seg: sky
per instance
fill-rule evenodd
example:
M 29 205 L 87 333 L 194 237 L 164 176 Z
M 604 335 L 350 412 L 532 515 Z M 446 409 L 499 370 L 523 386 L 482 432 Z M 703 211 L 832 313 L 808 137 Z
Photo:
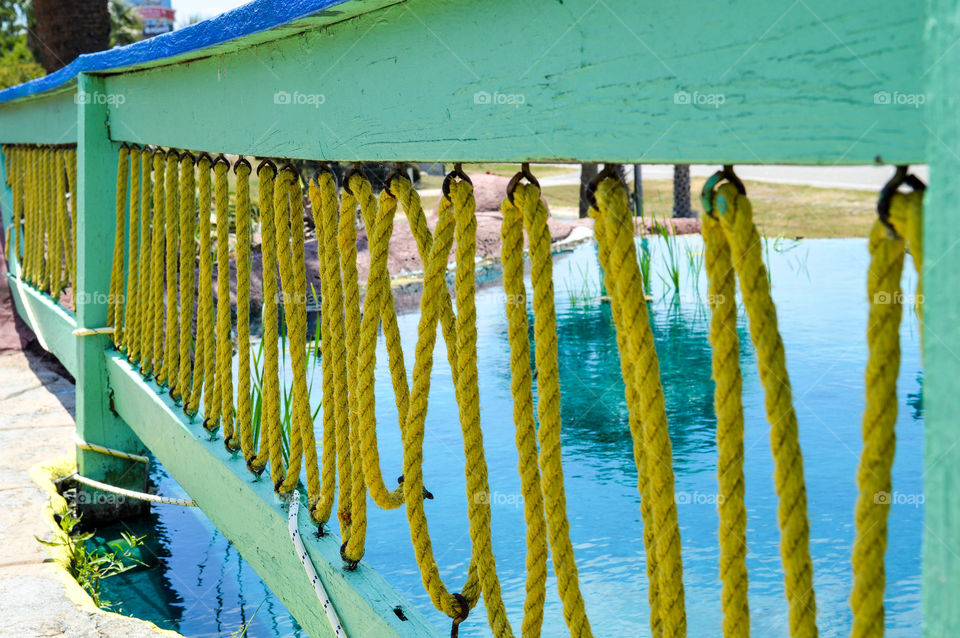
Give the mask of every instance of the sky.
M 176 11 L 176 19 L 178 23 L 191 16 L 200 15 L 205 18 L 209 18 L 229 10 L 247 3 L 249 0 L 172 0 L 171 4 Z

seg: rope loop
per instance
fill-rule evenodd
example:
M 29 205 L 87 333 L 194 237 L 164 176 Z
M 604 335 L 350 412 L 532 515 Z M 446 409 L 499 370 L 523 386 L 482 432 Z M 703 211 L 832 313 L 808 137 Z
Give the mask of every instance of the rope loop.
M 701 203 L 706 214 L 713 219 L 717 219 L 714 209 L 713 202 L 713 196 L 720 183 L 724 181 L 731 183 L 735 186 L 739 194 L 746 195 L 746 190 L 744 184 L 734 172 L 732 165 L 723 165 L 723 168 L 709 177 L 705 183 L 701 192 Z
M 902 185 L 908 186 L 915 192 L 924 192 L 926 187 L 925 183 L 909 171 L 909 165 L 898 165 L 893 176 L 882 189 L 878 199 L 877 210 L 879 219 L 894 237 L 900 237 L 900 235 L 890 220 L 890 205 L 893 197 Z
M 462 168 L 462 163 L 458 162 L 454 164 L 454 169 L 446 175 L 442 184 L 442 192 L 444 197 L 449 201 L 453 201 L 450 193 L 450 189 L 454 179 L 456 179 L 469 184 L 472 186 L 472 181 Z
M 451 633 L 450 634 L 451 638 L 458 638 L 459 634 L 459 625 L 468 618 L 470 611 L 470 606 L 468 601 L 461 593 L 453 593 L 453 597 L 459 605 L 461 610 L 460 614 L 452 619 Z
M 515 204 L 514 195 L 516 188 L 522 179 L 526 179 L 529 184 L 534 186 L 540 188 L 539 182 L 530 170 L 530 165 L 527 161 L 521 164 L 521 170 L 512 177 L 506 188 L 506 194 L 508 199 L 511 204 Z

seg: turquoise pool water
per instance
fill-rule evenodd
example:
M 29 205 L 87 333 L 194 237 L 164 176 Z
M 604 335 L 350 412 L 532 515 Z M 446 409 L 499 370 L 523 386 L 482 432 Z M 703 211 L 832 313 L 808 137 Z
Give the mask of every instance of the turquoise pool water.
M 819 624 L 823 636 L 845 636 L 849 630 L 850 558 L 864 388 L 867 253 L 865 240 L 769 241 L 767 252 L 799 421 L 807 482 Z M 587 607 L 596 635 L 648 635 L 645 567 L 636 481 L 610 308 L 598 300 L 600 280 L 594 245 L 585 244 L 555 259 L 563 424 L 564 465 L 571 530 Z M 720 635 L 715 448 L 705 275 L 693 267 L 701 248 L 699 238 L 679 238 L 680 295 L 668 291 L 663 240 L 652 239 L 652 321 L 662 371 L 674 453 L 690 636 Z M 155 567 L 117 577 L 106 584 L 106 598 L 120 601 L 125 611 L 192 636 L 229 636 L 256 612 L 249 636 L 301 635 L 298 627 L 240 556 L 199 512 L 160 506 L 136 527 L 153 532 L 150 550 L 159 557 Z M 509 360 L 501 286 L 482 288 L 477 297 L 481 407 L 492 498 L 494 550 L 512 624 L 519 629 L 523 603 L 525 542 L 509 388 Z M 915 636 L 920 626 L 920 547 L 922 527 L 922 375 L 916 314 L 905 309 L 900 397 L 887 570 L 887 635 Z M 769 435 L 755 361 L 744 321 L 740 324 L 744 390 L 750 593 L 753 634 L 760 636 L 787 636 Z M 436 498 L 427 504 L 432 540 L 442 575 L 453 591 L 462 584 L 470 553 L 463 482 L 465 458 L 441 339 L 437 351 L 425 448 L 425 482 Z M 371 506 L 367 561 L 443 629 L 450 623 L 433 608 L 420 583 L 403 510 L 384 512 Z M 378 355 L 378 411 L 382 465 L 386 476 L 400 475 L 401 450 L 384 349 Z M 552 636 L 566 633 L 551 573 L 543 635 Z M 484 612 L 478 608 L 461 627 L 462 636 L 489 636 Z M 413 313 L 399 318 L 410 368 L 418 317 Z M 162 493 L 177 489 L 158 466 L 154 469 Z M 915 277 L 909 269 L 904 291 L 913 291 Z

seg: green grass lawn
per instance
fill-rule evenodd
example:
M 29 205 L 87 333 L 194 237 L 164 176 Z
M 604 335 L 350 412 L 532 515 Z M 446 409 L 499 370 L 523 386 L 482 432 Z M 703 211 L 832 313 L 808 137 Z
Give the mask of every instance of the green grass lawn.
M 753 206 L 755 220 L 761 233 L 768 236 L 778 236 L 814 238 L 835 237 L 866 237 L 876 216 L 876 204 L 877 194 L 873 192 L 754 182 L 746 182 L 747 193 Z M 673 201 L 672 180 L 650 180 L 643 182 L 644 213 L 646 217 L 671 217 Z M 577 208 L 579 192 L 577 185 L 553 186 L 544 188 L 544 198 L 552 207 Z M 691 201 L 694 208 L 699 211 L 699 193 L 705 179 L 693 178 L 691 188 Z

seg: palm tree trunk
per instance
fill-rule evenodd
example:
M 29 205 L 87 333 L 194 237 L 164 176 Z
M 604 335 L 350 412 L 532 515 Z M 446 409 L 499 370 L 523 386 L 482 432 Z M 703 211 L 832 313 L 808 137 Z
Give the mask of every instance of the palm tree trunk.
M 691 207 L 690 198 L 690 169 L 689 165 L 674 165 L 673 217 L 694 217 Z
M 110 27 L 110 15 L 108 9 L 108 0 L 71 0 L 67 2 L 60 0 L 33 0 L 33 11 L 37 38 L 44 68 L 50 73 L 64 67 L 81 54 L 103 50 L 109 47 Z

